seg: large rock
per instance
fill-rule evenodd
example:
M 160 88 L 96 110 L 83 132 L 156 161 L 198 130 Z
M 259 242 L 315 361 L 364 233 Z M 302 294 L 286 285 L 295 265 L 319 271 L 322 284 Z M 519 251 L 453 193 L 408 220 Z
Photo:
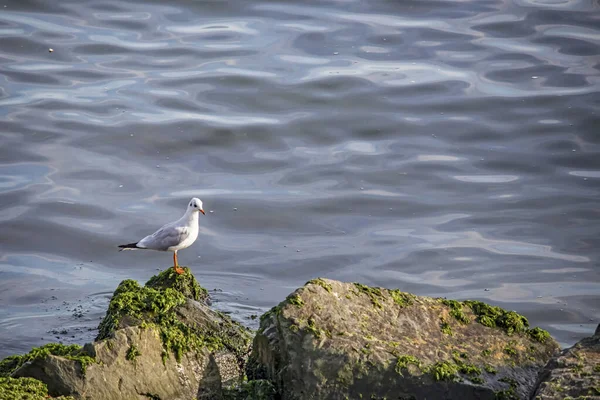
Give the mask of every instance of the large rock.
M 530 329 L 526 317 L 475 301 L 460 302 L 449 300 L 415 296 L 408 293 L 322 279 L 316 279 L 292 293 L 286 300 L 261 317 L 260 328 L 255 338 L 247 370 L 249 379 L 265 379 L 272 382 L 281 399 L 443 399 L 528 399 L 534 388 L 538 372 L 560 347 L 545 331 L 538 328 Z
M 583 339 L 572 347 L 563 351 L 558 355 L 550 360 L 539 376 L 539 385 L 535 396 L 536 400 L 591 399 L 600 399 L 600 326 L 599 324 L 594 336 Z
M 221 313 L 212 310 L 203 303 L 208 293 L 200 287 L 187 268 L 185 275 L 177 275 L 171 268 L 149 280 L 145 288 L 130 280 L 123 281 L 115 291 L 106 316 L 101 323 L 96 341 L 81 348 L 75 347 L 66 350 L 58 345 L 49 350 L 46 346 L 33 350 L 28 355 L 9 358 L 0 363 L 0 372 L 11 373 L 12 377 L 31 377 L 46 383 L 50 395 L 70 395 L 78 399 L 131 400 L 148 399 L 222 399 L 222 387 L 240 382 L 244 375 L 244 366 L 251 339 L 250 332 Z

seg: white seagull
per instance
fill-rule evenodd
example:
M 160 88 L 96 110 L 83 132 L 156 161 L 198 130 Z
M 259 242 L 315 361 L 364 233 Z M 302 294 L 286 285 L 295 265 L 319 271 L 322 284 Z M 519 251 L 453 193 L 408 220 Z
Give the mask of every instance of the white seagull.
M 184 270 L 178 266 L 177 255 L 178 250 L 184 249 L 192 245 L 197 238 L 199 230 L 199 212 L 205 215 L 202 202 L 199 198 L 192 198 L 189 202 L 185 213 L 179 220 L 166 224 L 154 233 L 145 237 L 138 242 L 117 246 L 123 250 L 127 250 L 148 249 L 160 251 L 173 251 L 174 268 L 176 273 L 183 274 Z

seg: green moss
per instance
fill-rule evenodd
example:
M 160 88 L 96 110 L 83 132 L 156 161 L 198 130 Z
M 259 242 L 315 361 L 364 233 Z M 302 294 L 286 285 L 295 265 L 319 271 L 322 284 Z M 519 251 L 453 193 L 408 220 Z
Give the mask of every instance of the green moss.
M 509 384 L 511 388 L 517 388 L 519 384 L 518 383 L 515 379 L 508 377 L 505 377 L 501 378 L 497 381 Z
M 398 357 L 395 367 L 395 370 L 398 374 L 403 375 L 401 370 L 407 369 L 410 364 L 416 365 L 416 366 L 420 368 L 421 364 L 421 363 L 416 357 L 408 355 L 403 355 Z
M 0 377 L 0 399 L 13 400 L 46 400 L 50 398 L 48 394 L 47 385 L 33 378 L 20 378 Z M 69 400 L 74 400 L 72 396 L 64 397 L 62 396 L 54 399 Z
M 527 318 L 513 311 L 510 311 L 503 314 L 499 321 L 497 321 L 497 325 L 505 330 L 508 335 L 512 335 L 513 333 L 517 333 L 526 332 L 529 325 Z
M 191 326 L 182 322 L 177 315 L 176 308 L 186 303 L 186 294 L 193 299 L 203 299 L 201 294 L 206 291 L 200 287 L 191 273 L 186 268 L 186 274 L 179 275 L 174 272 L 172 267 L 147 281 L 150 286 L 142 287 L 134 281 L 130 280 L 123 281 L 117 288 L 110 302 L 107 313 L 100 325 L 97 340 L 110 338 L 120 326 L 123 320 L 127 318 L 127 325 L 139 325 L 145 327 L 154 327 L 159 333 L 164 349 L 162 356 L 164 363 L 171 353 L 175 355 L 176 360 L 180 361 L 183 354 L 193 349 L 205 348 L 212 352 L 226 348 L 240 358 L 246 350 L 246 342 L 250 341 L 248 330 L 232 322 L 227 316 L 217 312 L 222 319 L 218 326 L 210 326 L 210 323 L 203 327 Z M 165 287 L 170 283 L 174 287 Z
M 480 301 L 464 301 L 466 305 L 470 306 L 476 316 L 477 316 L 476 321 L 485 326 L 502 328 L 509 336 L 515 333 L 527 332 L 529 325 L 527 318 L 513 311 L 508 311 L 496 306 L 491 306 Z M 533 334 L 538 335 L 539 331 L 534 331 Z
M 515 389 L 506 389 L 508 390 L 503 390 L 495 392 L 495 399 L 498 400 L 520 400 L 520 399 L 516 394 L 514 390 Z
M 489 349 L 484 349 L 483 351 L 482 349 L 481 355 L 484 357 L 489 357 L 492 353 L 493 352 Z
M 130 361 L 134 362 L 137 357 L 141 355 L 141 353 L 137 347 L 136 345 L 132 344 L 126 353 L 126 359 Z
M 480 385 L 484 383 L 485 381 L 481 377 L 477 376 L 475 376 L 467 378 L 472 382 L 476 384 L 480 384 Z
M 581 375 L 584 369 L 584 367 L 583 363 L 577 363 L 579 364 L 575 364 L 571 369 L 571 372 L 575 373 L 573 374 Z
M 456 350 L 453 350 L 452 353 L 452 358 L 458 363 L 462 363 L 463 361 L 461 360 L 466 359 L 468 359 L 469 358 L 467 353 L 463 352 L 462 353 Z
M 531 339 L 541 343 L 545 343 L 551 336 L 550 335 L 547 331 L 542 329 L 538 327 L 535 327 L 535 328 L 527 330 L 527 334 L 531 337 Z
M 21 360 L 22 356 L 17 355 L 13 355 L 5 358 L 0 362 L 0 377 L 7 377 L 11 375 L 13 371 L 17 369 L 23 363 Z
M 321 278 L 315 278 L 317 279 L 313 279 L 307 282 L 306 285 L 311 284 L 317 285 L 323 287 L 327 292 L 332 293 L 332 288 L 331 284 L 327 283 L 326 281 Z
M 513 356 L 517 355 L 517 350 L 511 345 L 509 344 L 505 346 L 504 351 L 507 354 L 511 356 Z
M 152 277 L 147 281 L 145 286 L 151 288 L 161 290 L 168 288 L 170 288 L 180 293 L 185 297 L 198 301 L 205 301 L 209 296 L 208 292 L 205 288 L 201 287 L 188 267 L 183 267 L 185 272 L 182 274 L 177 274 L 173 268 L 169 268 Z
M 307 321 L 307 330 L 313 333 L 313 334 L 316 338 L 320 338 L 324 335 L 321 329 L 317 327 L 314 318 L 310 317 L 309 317 Z
M 594 367 L 594 372 L 599 373 L 600 373 L 600 363 L 597 363 Z
M 260 316 L 260 322 L 262 326 L 264 322 L 264 321 L 271 317 L 276 317 L 281 314 L 281 307 L 282 306 L 278 305 L 273 307 L 269 310 Z
M 299 295 L 295 294 L 288 297 L 287 299 L 289 303 L 298 306 L 296 307 L 301 307 L 305 304 L 301 297 Z
M 450 309 L 450 315 L 454 317 L 458 321 L 463 324 L 466 324 L 470 323 L 470 319 L 467 316 L 463 311 L 463 304 L 460 302 L 455 300 L 441 299 L 441 303 L 449 307 Z
M 492 374 L 496 374 L 497 372 L 497 371 L 493 366 L 489 365 L 485 365 L 484 370 L 489 373 Z
M 264 400 L 274 400 L 276 397 L 276 389 L 270 381 L 261 379 L 259 380 L 252 380 L 245 382 L 243 382 L 239 385 L 235 385 L 227 388 L 223 388 L 223 400 L 237 400 L 241 399 Z
M 503 377 L 497 381 L 509 384 L 510 388 L 500 391 L 496 392 L 496 400 L 519 400 L 519 398 L 516 394 L 515 391 L 519 384 L 515 379 L 508 377 Z
M 389 290 L 389 293 L 395 303 L 402 308 L 405 307 L 412 305 L 414 302 L 415 296 L 409 293 L 403 292 L 397 289 L 392 289 L 394 290 Z
M 459 365 L 459 372 L 463 373 L 463 374 L 476 376 L 481 375 L 481 371 L 482 372 L 480 368 L 472 364 L 464 363 L 463 363 Z
M 79 363 L 83 374 L 85 373 L 88 366 L 96 362 L 95 358 L 90 356 L 84 352 L 81 346 L 75 344 L 71 345 L 66 345 L 55 343 L 51 343 L 38 347 L 34 347 L 29 353 L 22 355 L 9 356 L 0 362 L 0 375 L 6 377 L 27 362 L 45 358 L 50 355 L 58 356 L 75 361 Z
M 359 283 L 354 283 L 354 285 L 358 291 L 358 293 L 362 293 L 368 296 L 374 306 L 380 309 L 383 309 L 383 306 L 380 301 L 383 295 L 381 289 L 367 286 Z
M 442 317 L 440 320 L 440 326 L 442 333 L 451 336 L 453 335 L 452 329 L 449 323 Z
M 468 355 L 466 353 L 462 353 L 455 350 L 452 353 L 452 357 L 454 361 L 458 368 L 459 372 L 467 375 L 476 376 L 481 375 L 481 369 L 475 365 L 465 362 L 464 360 L 468 359 Z
M 440 380 L 449 381 L 459 381 L 458 371 L 458 367 L 456 364 L 446 361 L 440 361 L 432 365 L 427 368 L 427 372 L 431 373 L 431 374 L 436 381 L 442 381 Z

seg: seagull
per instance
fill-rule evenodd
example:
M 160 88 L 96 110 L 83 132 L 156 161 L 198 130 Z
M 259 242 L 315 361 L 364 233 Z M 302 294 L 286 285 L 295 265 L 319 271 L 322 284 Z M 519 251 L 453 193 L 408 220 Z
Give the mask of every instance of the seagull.
M 192 198 L 189 202 L 185 213 L 179 220 L 166 224 L 152 234 L 145 237 L 137 242 L 118 246 L 121 250 L 119 251 L 127 250 L 148 249 L 162 251 L 173 251 L 173 256 L 174 264 L 173 268 L 177 274 L 183 274 L 185 270 L 178 266 L 177 254 L 178 250 L 184 249 L 192 245 L 197 238 L 199 229 L 199 213 L 205 214 L 202 201 L 197 198 Z

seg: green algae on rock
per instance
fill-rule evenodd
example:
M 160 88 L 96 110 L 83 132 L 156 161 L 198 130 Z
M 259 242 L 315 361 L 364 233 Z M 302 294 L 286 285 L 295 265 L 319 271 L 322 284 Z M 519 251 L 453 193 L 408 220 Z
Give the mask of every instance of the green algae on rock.
M 181 274 L 177 274 L 173 268 L 167 269 L 152 277 L 147 281 L 145 286 L 156 289 L 161 289 L 170 288 L 175 290 L 180 293 L 185 297 L 198 301 L 205 302 L 209 297 L 208 291 L 199 284 L 188 267 L 182 267 L 185 273 Z
M 220 312 L 212 310 L 203 302 L 203 291 L 187 268 L 185 276 L 175 275 L 170 268 L 151 279 L 149 285 L 142 287 L 134 280 L 124 280 L 116 289 L 109 305 L 107 313 L 99 328 L 100 332 L 95 342 L 84 346 L 83 351 L 99 362 L 85 365 L 78 359 L 85 354 L 72 353 L 69 346 L 64 350 L 49 347 L 36 350 L 29 358 L 38 357 L 28 362 L 21 363 L 22 356 L 9 358 L 0 363 L 0 370 L 12 373 L 13 377 L 31 377 L 46 383 L 51 395 L 72 395 L 77 398 L 114 400 L 148 398 L 212 399 L 221 397 L 222 386 L 240 382 L 243 376 L 245 359 L 251 342 L 250 331 Z
M 39 347 L 34 347 L 29 353 L 22 355 L 16 355 L 10 356 L 0 361 L 0 376 L 7 377 L 9 376 L 20 367 L 27 362 L 46 358 L 48 355 L 60 356 L 64 358 L 78 362 L 81 366 L 81 370 L 84 375 L 88 366 L 96 362 L 95 358 L 86 353 L 80 345 L 73 344 L 71 345 L 65 345 L 57 343 L 49 343 Z
M 126 359 L 130 361 L 135 362 L 135 360 L 139 355 L 140 357 L 141 353 L 137 347 L 136 345 L 132 344 L 127 351 L 126 355 Z
M 421 363 L 416 357 L 412 356 L 403 355 L 398 357 L 396 362 L 395 369 L 395 370 L 398 374 L 403 375 L 402 372 L 403 370 L 408 369 L 410 365 L 414 365 L 418 368 L 420 368 L 421 364 Z
M 559 354 L 551 359 L 539 375 L 536 393 L 531 398 L 537 400 L 590 399 L 600 399 L 600 323 L 594 335 L 583 339 L 570 348 L 564 350 Z
M 74 398 L 70 396 L 66 397 L 63 396 L 55 398 L 49 397 L 47 387 L 44 383 L 32 378 L 20 378 L 0 377 L 0 400 L 45 400 L 49 399 L 66 400 L 74 400 Z
M 183 321 L 178 313 L 178 308 L 186 303 L 186 299 L 199 300 L 206 300 L 208 291 L 200 286 L 188 268 L 184 267 L 185 273 L 181 275 L 176 273 L 170 268 L 151 278 L 143 288 L 134 280 L 125 280 L 117 287 L 109 304 L 107 313 L 99 327 L 99 333 L 96 340 L 108 339 L 117 329 L 129 326 L 139 325 L 143 327 L 155 327 L 160 333 L 160 337 L 164 345 L 163 362 L 172 353 L 178 362 L 185 352 L 201 348 L 206 348 L 211 351 L 216 351 L 225 348 L 236 350 L 238 346 L 232 344 L 232 337 L 222 329 L 213 330 L 190 326 Z M 237 329 L 237 333 L 247 336 L 249 341 L 249 333 L 243 329 Z M 235 351 L 241 353 L 244 351 Z
M 313 279 L 307 282 L 305 285 L 312 284 L 318 285 L 324 288 L 327 292 L 332 293 L 332 289 L 331 285 L 321 278 L 315 278 L 317 279 Z
M 344 283 L 320 278 L 311 281 L 291 294 L 281 303 L 262 316 L 247 368 L 248 379 L 270 379 L 282 400 L 362 398 L 435 398 L 494 399 L 502 390 L 520 398 L 527 398 L 538 371 L 558 348 L 557 342 L 536 329 L 530 330 L 525 318 L 514 312 L 477 302 L 473 303 L 417 296 L 396 290 L 370 287 L 359 283 Z M 498 380 L 506 377 L 515 379 L 519 386 L 513 388 Z M 517 354 L 510 355 L 503 352 L 506 347 L 514 348 Z
M 276 400 L 276 392 L 272 383 L 267 380 L 253 380 L 242 382 L 241 384 L 232 386 L 225 389 L 224 387 L 222 400 Z

